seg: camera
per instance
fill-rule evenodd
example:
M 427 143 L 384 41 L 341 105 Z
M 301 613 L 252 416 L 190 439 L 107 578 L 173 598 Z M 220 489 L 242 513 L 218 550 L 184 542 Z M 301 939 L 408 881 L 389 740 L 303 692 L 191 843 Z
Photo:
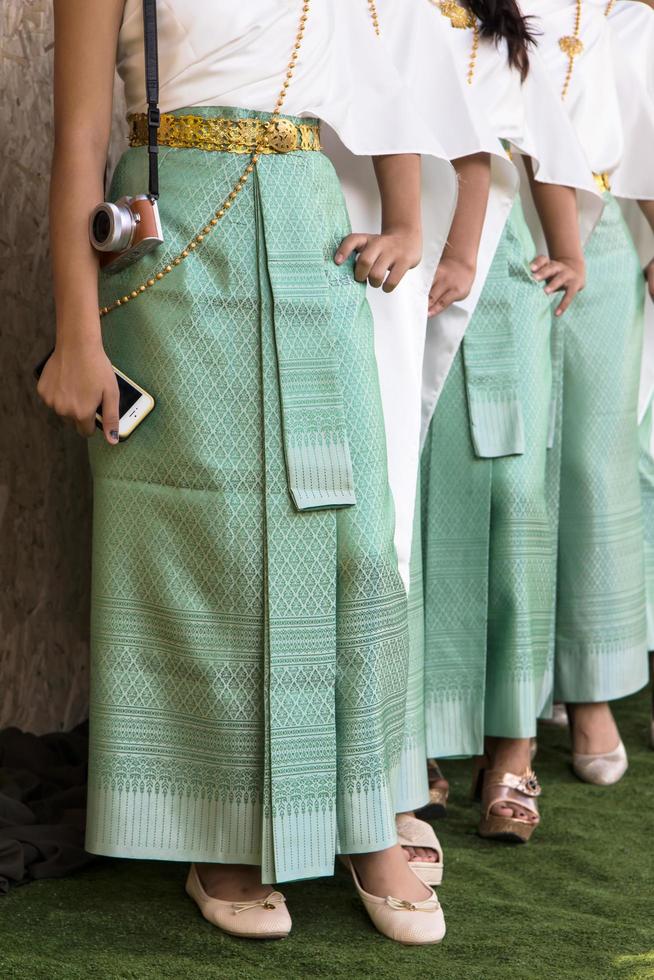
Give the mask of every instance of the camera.
M 163 237 L 157 201 L 149 195 L 144 194 L 131 197 L 127 196 L 121 198 L 114 203 L 105 202 L 97 206 L 91 214 L 89 221 L 89 233 L 91 244 L 100 254 L 100 266 L 109 273 L 117 272 L 136 261 L 163 243 Z

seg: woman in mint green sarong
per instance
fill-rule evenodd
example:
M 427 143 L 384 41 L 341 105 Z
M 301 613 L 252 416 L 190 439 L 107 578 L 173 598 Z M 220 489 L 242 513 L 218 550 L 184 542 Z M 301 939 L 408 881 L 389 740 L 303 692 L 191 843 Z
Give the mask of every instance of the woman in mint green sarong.
M 53 177 L 53 241 L 58 312 L 58 345 L 39 382 L 43 399 L 90 435 L 101 402 L 106 436 L 91 443 L 94 496 L 90 761 L 87 848 L 103 855 L 193 862 L 186 888 L 207 919 L 228 932 L 254 938 L 282 938 L 292 927 L 283 898 L 271 883 L 333 874 L 335 855 L 350 854 L 355 884 L 376 927 L 388 937 L 411 943 L 439 942 L 445 929 L 436 895 L 412 874 L 396 841 L 395 791 L 404 724 L 407 660 L 407 609 L 393 544 L 394 520 L 386 472 L 385 441 L 365 280 L 390 290 L 420 257 L 419 159 L 405 155 L 421 122 L 383 53 L 367 3 L 259 0 L 254 11 L 225 0 L 197 4 L 193 15 L 173 0 L 159 7 L 161 92 L 160 203 L 165 245 L 117 274 L 101 276 L 102 335 L 97 310 L 97 263 L 86 238 L 87 211 L 70 229 L 70 217 L 99 199 L 116 45 L 132 123 L 132 142 L 115 171 L 110 199 L 143 192 L 147 185 L 142 69 L 143 44 L 140 0 L 73 1 L 57 6 L 59 154 Z M 336 172 L 320 150 L 319 123 L 312 115 L 326 115 L 348 146 L 380 147 L 376 165 L 384 208 L 384 234 L 352 236 Z M 158 406 L 127 442 L 117 447 L 117 392 L 111 361 L 155 396 Z M 280 100 L 293 115 L 268 114 L 286 77 Z M 83 71 L 65 59 L 79 49 L 85 53 Z M 260 159 L 240 181 L 255 147 Z M 350 105 L 355 72 L 358 102 Z
M 530 27 L 511 4 L 502 5 L 512 25 L 511 42 L 495 36 L 484 28 L 483 4 L 474 5 L 476 18 L 452 30 L 434 7 L 424 0 L 424 37 L 445 28 L 471 102 L 492 123 L 494 135 L 523 160 L 553 260 L 539 259 L 519 201 L 497 230 L 490 268 L 481 266 L 470 303 L 455 303 L 449 310 L 432 309 L 423 377 L 425 436 L 421 470 L 420 525 L 417 521 L 409 600 L 412 625 L 407 728 L 403 758 L 398 828 L 411 828 L 406 813 L 427 804 L 425 757 L 483 756 L 481 834 L 499 838 L 528 839 L 539 821 L 536 800 L 539 788 L 531 767 L 530 746 L 539 713 L 549 701 L 552 679 L 551 656 L 555 574 L 554 536 L 547 487 L 547 462 L 552 400 L 551 291 L 563 288 L 567 295 L 556 307 L 560 314 L 583 284 L 583 264 L 574 186 L 596 217 L 602 207 L 585 159 L 530 39 Z M 434 294 L 454 267 L 477 267 L 463 210 L 435 276 Z M 438 341 L 448 335 L 447 324 L 469 320 L 446 381 L 439 391 L 448 352 Z M 417 829 L 408 855 L 429 881 L 431 877 L 428 836 Z M 421 569 L 424 586 L 424 622 L 421 617 Z M 498 219 L 487 212 L 485 232 Z M 476 49 L 474 30 L 481 30 L 481 41 Z M 514 192 L 521 181 L 516 166 Z M 470 62 L 471 44 L 477 56 Z
M 539 0 L 525 5 L 542 32 L 540 48 L 564 98 L 564 103 L 605 197 L 605 213 L 586 246 L 587 287 L 565 324 L 562 387 L 562 409 L 559 424 L 561 459 L 554 697 L 567 703 L 571 725 L 573 769 L 582 780 L 604 785 L 618 781 L 627 769 L 627 755 L 611 711 L 611 703 L 645 686 L 648 673 L 646 632 L 642 507 L 639 486 L 637 412 L 642 341 L 643 277 L 636 251 L 616 199 L 651 200 L 654 196 L 654 177 L 650 163 L 654 146 L 654 107 L 650 77 L 654 47 L 654 14 L 642 4 L 584 0 L 581 21 L 576 0 Z M 561 49 L 560 41 L 576 25 L 580 51 L 570 61 Z

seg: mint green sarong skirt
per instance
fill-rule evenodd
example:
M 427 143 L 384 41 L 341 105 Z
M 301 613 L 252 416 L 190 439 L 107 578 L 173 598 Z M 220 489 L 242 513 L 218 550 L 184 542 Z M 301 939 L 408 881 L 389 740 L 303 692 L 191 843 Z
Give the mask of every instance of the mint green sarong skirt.
M 134 858 L 261 864 L 264 882 L 332 874 L 336 852 L 371 852 L 395 843 L 395 789 L 403 734 L 408 649 L 406 600 L 393 547 L 394 518 L 385 465 L 385 441 L 373 346 L 373 326 L 363 286 L 354 281 L 352 262 L 338 268 L 332 255 L 350 228 L 339 184 L 330 162 L 319 152 L 265 156 L 230 212 L 200 249 L 143 296 L 104 319 L 104 339 L 113 362 L 152 393 L 158 402 L 153 414 L 118 448 L 93 439 L 94 509 L 91 736 L 87 848 L 92 852 Z M 228 154 L 161 148 L 161 209 L 166 242 L 159 254 L 101 282 L 103 303 L 123 294 L 184 247 L 235 183 L 247 158 Z M 143 191 L 146 181 L 145 149 L 127 150 L 114 176 L 111 198 Z M 263 116 L 238 109 L 193 109 L 207 115 Z
M 640 453 L 639 460 L 639 469 L 643 512 L 644 534 L 647 646 L 649 651 L 654 651 L 654 459 L 651 452 L 652 428 L 654 420 L 653 406 L 651 402 L 639 426 Z
M 421 624 L 413 612 L 409 702 L 416 707 L 408 716 L 403 760 L 401 809 L 425 803 L 425 754 L 438 758 L 482 753 L 484 735 L 523 738 L 535 735 L 536 719 L 547 700 L 551 686 L 551 647 L 555 578 L 554 541 L 546 489 L 547 449 L 552 389 L 550 301 L 528 270 L 536 252 L 519 204 L 514 206 L 479 302 L 437 406 L 421 457 L 421 537 L 415 547 L 410 606 L 419 606 L 420 577 L 415 550 L 421 547 L 424 584 L 424 650 L 420 644 Z
M 637 411 L 642 343 L 643 278 L 637 254 L 617 202 L 608 194 L 605 211 L 586 248 L 587 284 L 565 317 L 562 397 L 560 428 L 561 474 L 560 482 L 558 591 L 556 617 L 555 698 L 567 702 L 599 702 L 627 696 L 646 684 L 648 674 L 646 631 L 642 508 L 638 469 L 639 455 Z

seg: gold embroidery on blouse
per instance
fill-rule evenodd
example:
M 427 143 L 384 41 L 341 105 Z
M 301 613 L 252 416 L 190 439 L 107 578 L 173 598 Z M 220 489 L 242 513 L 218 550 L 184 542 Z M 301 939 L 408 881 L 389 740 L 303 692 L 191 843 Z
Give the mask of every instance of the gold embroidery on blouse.
M 474 14 L 455 0 L 428 0 L 431 4 L 440 10 L 441 14 L 449 19 L 452 27 L 456 29 L 471 29 L 473 33 L 472 48 L 467 73 L 467 82 L 472 85 L 478 52 L 480 36 L 478 21 Z

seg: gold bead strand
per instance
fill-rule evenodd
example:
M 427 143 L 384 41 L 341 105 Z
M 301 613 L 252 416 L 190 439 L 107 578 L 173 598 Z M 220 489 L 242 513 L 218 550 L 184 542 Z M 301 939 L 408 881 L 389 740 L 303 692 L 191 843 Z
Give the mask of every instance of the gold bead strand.
M 608 0 L 608 2 L 604 12 L 604 16 L 607 17 L 609 16 L 614 6 L 615 6 L 616 0 Z
M 367 0 L 370 13 L 374 29 L 377 36 L 380 36 L 381 32 L 377 9 L 375 0 Z
M 247 183 L 260 158 L 260 147 L 265 144 L 265 135 L 256 146 L 247 166 L 232 189 L 208 222 L 188 243 L 184 249 L 146 280 L 124 296 L 99 309 L 101 319 L 118 308 L 126 305 L 143 294 L 177 267 L 204 242 L 228 211 Z M 312 0 L 303 0 L 300 20 L 290 60 L 288 64 L 284 82 L 281 89 L 271 118 L 264 128 L 264 135 L 269 134 L 274 128 L 275 120 L 279 115 L 298 61 Z
M 582 0 L 576 0 L 576 5 L 574 27 L 572 35 L 565 36 L 559 39 L 559 47 L 568 58 L 568 65 L 561 95 L 562 100 L 566 99 L 571 81 L 574 68 L 574 62 L 576 57 L 583 52 L 584 47 L 580 37 L 582 10 Z
M 470 86 L 474 79 L 476 64 L 480 41 L 480 31 L 477 19 L 473 13 L 453 0 L 429 0 L 432 6 L 440 10 L 441 14 L 449 19 L 452 27 L 456 29 L 472 29 L 473 33 L 472 47 L 466 75 L 467 82 Z
M 480 38 L 480 33 L 478 24 L 475 17 L 473 29 L 473 37 L 472 48 L 469 65 L 467 76 L 467 81 L 468 85 L 472 85 L 475 70 Z

